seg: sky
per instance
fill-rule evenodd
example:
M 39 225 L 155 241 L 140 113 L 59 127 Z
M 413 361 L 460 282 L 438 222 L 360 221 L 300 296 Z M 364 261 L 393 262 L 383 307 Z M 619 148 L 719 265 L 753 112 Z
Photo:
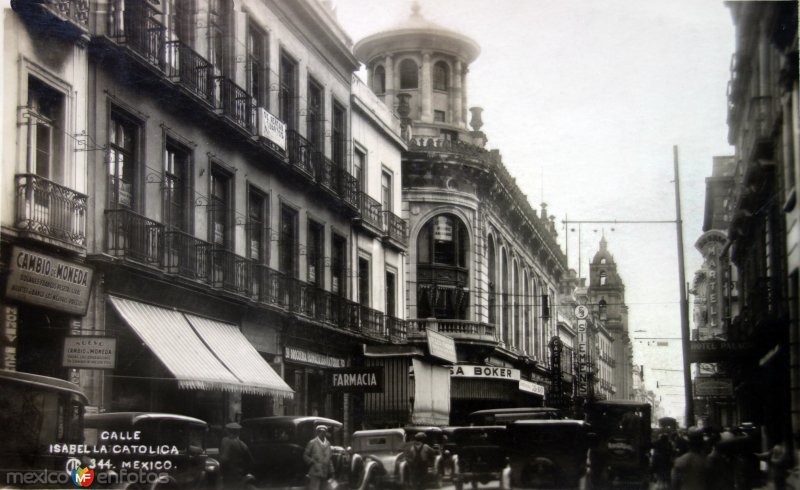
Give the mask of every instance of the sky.
M 563 220 L 674 220 L 676 216 L 673 171 L 673 145 L 678 145 L 687 282 L 703 262 L 693 245 L 702 232 L 706 176 L 711 174 L 712 156 L 734 153 L 727 141 L 726 90 L 735 37 L 731 15 L 721 0 L 677 0 L 650 2 L 626 0 L 420 0 L 422 16 L 471 37 L 482 47 L 481 55 L 468 67 L 468 105 L 484 107 L 483 120 L 489 148 L 499 148 L 506 166 L 535 209 L 547 201 L 549 214 L 557 216 L 561 246 L 568 249 L 569 266 L 588 276 L 588 265 L 604 233 L 625 284 L 635 363 L 645 365 L 645 384 L 659 395 L 668 415 L 681 418 L 684 410 L 680 334 L 678 258 L 675 224 L 570 225 L 567 232 Z M 406 19 L 410 13 L 411 0 L 334 0 L 338 19 L 354 42 Z

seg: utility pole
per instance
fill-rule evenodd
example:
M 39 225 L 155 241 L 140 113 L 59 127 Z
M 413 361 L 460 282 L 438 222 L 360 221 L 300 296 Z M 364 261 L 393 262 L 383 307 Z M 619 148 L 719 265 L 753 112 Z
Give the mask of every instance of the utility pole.
M 676 144 L 673 148 L 674 160 L 674 174 L 676 209 L 676 218 L 680 295 L 680 307 L 684 378 L 685 404 L 685 422 L 687 427 L 694 425 L 694 415 L 693 394 L 691 372 L 689 359 L 690 333 L 688 314 L 688 307 L 685 276 L 684 251 L 682 224 L 679 171 L 678 148 Z

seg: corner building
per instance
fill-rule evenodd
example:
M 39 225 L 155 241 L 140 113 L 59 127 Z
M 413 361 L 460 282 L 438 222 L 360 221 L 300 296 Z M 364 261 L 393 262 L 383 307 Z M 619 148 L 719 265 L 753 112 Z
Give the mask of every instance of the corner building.
M 405 275 L 406 223 L 400 216 L 400 154 L 407 147 L 400 137 L 400 123 L 371 92 L 352 84 L 357 63 L 349 40 L 326 5 L 314 0 L 279 2 L 248 0 L 115 0 L 103 2 L 69 0 L 57 3 L 17 2 L 7 15 L 4 78 L 21 81 L 10 86 L 3 121 L 17 139 L 3 149 L 6 161 L 15 162 L 15 175 L 4 175 L 5 196 L 16 195 L 15 207 L 3 207 L 3 239 L 36 257 L 49 254 L 93 275 L 86 292 L 75 290 L 81 308 L 37 302 L 33 295 L 6 294 L 2 305 L 16 309 L 17 324 L 4 326 L 4 334 L 16 331 L 16 369 L 68 378 L 82 385 L 95 411 L 139 410 L 173 412 L 200 417 L 217 429 L 230 420 L 273 414 L 316 414 L 342 420 L 348 433 L 362 424 L 363 395 L 338 391 L 329 384 L 330 374 L 360 366 L 364 344 L 386 345 L 405 341 L 402 279 Z M 64 336 L 100 338 L 115 342 L 113 366 L 61 367 Z M 22 272 L 4 257 L 4 274 L 15 282 Z M 57 323 L 59 336 L 45 335 L 43 317 Z
M 472 39 L 424 19 L 416 3 L 409 18 L 392 28 L 369 36 L 355 44 L 354 53 L 367 67 L 368 83 L 374 93 L 399 114 L 408 148 L 402 156 L 403 214 L 409 225 L 409 246 L 406 261 L 406 287 L 409 347 L 424 345 L 427 332 L 440 332 L 455 339 L 457 362 L 450 374 L 449 424 L 461 424 L 468 413 L 477 409 L 544 404 L 549 376 L 548 341 L 557 334 L 555 323 L 558 285 L 566 270 L 566 259 L 557 242 L 553 216 L 547 216 L 546 205 L 537 213 L 507 171 L 497 150 L 486 150 L 480 108 L 467 109 L 467 75 L 469 65 L 478 57 L 479 47 Z M 400 362 L 407 353 L 398 351 L 392 362 Z M 448 424 L 447 414 L 439 413 L 438 420 Z M 471 130 L 466 124 L 471 112 Z M 482 367 L 507 368 L 495 370 Z

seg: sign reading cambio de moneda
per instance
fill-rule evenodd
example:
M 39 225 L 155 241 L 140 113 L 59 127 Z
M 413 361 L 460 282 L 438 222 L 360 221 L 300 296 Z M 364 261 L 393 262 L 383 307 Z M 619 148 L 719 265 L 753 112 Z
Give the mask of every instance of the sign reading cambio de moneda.
M 105 369 L 114 369 L 116 356 L 116 339 L 107 337 L 75 336 L 73 337 L 65 337 L 62 366 L 66 368 Z
M 43 254 L 18 247 L 13 247 L 6 290 L 7 298 L 79 315 L 85 314 L 92 282 L 92 269 Z

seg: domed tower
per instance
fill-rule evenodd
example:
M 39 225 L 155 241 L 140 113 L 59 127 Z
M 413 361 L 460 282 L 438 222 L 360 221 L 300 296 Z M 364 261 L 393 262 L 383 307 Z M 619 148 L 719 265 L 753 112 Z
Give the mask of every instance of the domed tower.
M 628 309 L 625 303 L 625 285 L 617 271 L 617 265 L 612 254 L 608 250 L 607 242 L 604 236 L 600 240 L 599 248 L 590 264 L 590 284 L 588 290 L 591 303 L 595 306 L 598 316 L 614 339 L 611 348 L 610 355 L 612 359 L 614 387 L 616 391 L 612 399 L 629 399 L 633 392 L 632 347 L 628 332 Z
M 394 109 L 404 120 L 404 128 L 410 123 L 412 136 L 467 140 L 467 102 L 466 79 L 469 64 L 476 59 L 480 51 L 478 44 L 470 38 L 425 19 L 422 15 L 419 3 L 413 2 L 411 16 L 396 26 L 369 36 L 356 43 L 354 50 L 356 57 L 367 65 L 368 84 L 387 106 Z M 476 132 L 481 127 L 477 122 Z

